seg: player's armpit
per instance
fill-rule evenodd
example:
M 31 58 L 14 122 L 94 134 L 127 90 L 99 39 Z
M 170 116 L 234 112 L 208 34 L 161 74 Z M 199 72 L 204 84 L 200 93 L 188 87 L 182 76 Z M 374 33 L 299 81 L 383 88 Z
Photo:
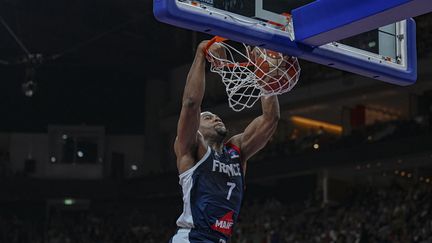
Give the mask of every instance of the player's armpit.
M 235 136 L 231 139 L 233 144 L 239 146 L 242 152 L 242 157 L 243 161 L 247 161 L 251 157 L 265 146 L 275 132 L 280 117 L 278 100 L 276 96 L 271 97 L 263 97 L 261 100 L 262 104 L 263 114 L 255 119 L 248 125 L 243 133 Z

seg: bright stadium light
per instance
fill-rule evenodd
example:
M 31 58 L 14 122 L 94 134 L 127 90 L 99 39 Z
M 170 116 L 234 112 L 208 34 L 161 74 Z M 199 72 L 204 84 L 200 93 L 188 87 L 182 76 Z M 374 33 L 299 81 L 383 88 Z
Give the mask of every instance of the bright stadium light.
M 70 198 L 66 198 L 65 200 L 64 198 L 64 205 L 69 206 L 73 205 L 75 202 L 75 200 Z

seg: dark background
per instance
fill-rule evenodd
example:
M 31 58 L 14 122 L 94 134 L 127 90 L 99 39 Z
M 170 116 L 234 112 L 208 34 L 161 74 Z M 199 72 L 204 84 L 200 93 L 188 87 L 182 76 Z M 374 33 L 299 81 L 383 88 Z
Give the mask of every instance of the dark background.
M 0 243 L 56 242 L 83 242 L 166 242 L 176 229 L 175 222 L 182 209 L 180 189 L 172 149 L 172 144 L 185 76 L 183 72 L 192 61 L 196 45 L 207 36 L 159 23 L 153 18 L 151 1 L 78 1 L 40 1 L 0 0 L 0 16 L 15 33 L 31 54 L 39 56 L 33 60 L 14 40 L 4 26 L 0 26 L 0 127 L 2 147 L 0 155 Z M 280 97 L 282 116 L 278 132 L 262 152 L 248 166 L 247 190 L 240 227 L 244 231 L 235 233 L 240 238 L 259 233 L 266 237 L 275 232 L 294 234 L 298 242 L 310 242 L 308 237 L 327 235 L 332 230 L 339 232 L 354 232 L 366 242 L 422 242 L 432 238 L 430 206 L 432 120 L 431 63 L 432 49 L 431 14 L 417 17 L 419 72 L 419 81 L 411 87 L 398 87 L 303 61 L 301 81 L 292 93 Z M 102 163 L 91 153 L 92 163 L 85 164 L 78 179 L 56 178 L 53 171 L 44 169 L 66 168 L 64 175 L 81 163 L 50 161 L 52 145 L 38 152 L 36 143 L 52 137 L 46 130 L 50 124 L 72 125 L 85 130 L 84 124 L 105 127 L 103 145 L 118 139 L 125 147 L 134 146 L 145 151 L 142 161 L 128 160 L 126 152 L 113 150 L 101 155 Z M 353 130 L 339 136 L 305 130 L 302 137 L 293 137 L 294 125 L 286 121 L 294 114 L 341 124 L 345 112 L 351 112 Z M 256 109 L 234 114 L 228 107 L 222 84 L 218 83 L 209 84 L 204 105 L 218 111 L 230 122 L 243 122 L 257 114 Z M 84 172 L 96 165 L 104 169 L 104 174 L 94 179 L 86 179 Z M 31 79 L 38 85 L 32 98 L 24 95 L 22 85 Z M 381 120 L 366 125 L 364 118 L 368 106 Z M 324 205 L 322 187 L 326 177 L 330 188 L 329 197 Z M 369 234 L 378 237 L 380 228 L 387 228 L 386 239 L 368 240 Z M 112 134 L 138 134 L 145 138 L 127 140 Z M 163 97 L 156 97 L 148 87 L 167 89 Z M 83 199 L 70 207 L 63 204 L 65 198 Z M 27 158 L 28 143 L 34 145 L 34 158 Z M 408 213 L 401 216 L 388 213 L 409 207 Z M 131 171 L 131 164 L 140 166 L 138 172 Z M 152 99 L 170 103 L 163 107 Z M 312 149 L 314 144 L 320 144 L 320 150 Z M 330 90 L 329 94 L 321 95 L 322 90 Z M 144 166 L 159 165 L 155 169 Z M 343 113 L 332 113 L 339 108 Z M 39 172 L 42 177 L 32 177 Z M 137 228 L 145 233 L 136 233 Z
M 152 77 L 163 79 L 172 67 L 190 61 L 193 55 L 192 33 L 157 22 L 153 17 L 151 1 L 48 1 L 39 2 L 27 1 L 0 1 L 0 15 L 26 47 L 30 53 L 43 55 L 43 62 L 33 65 L 23 60 L 27 55 L 13 39 L 4 26 L 0 26 L 0 59 L 9 62 L 9 65 L 0 65 L 0 108 L 5 116 L 0 122 L 0 130 L 44 130 L 48 123 L 97 124 L 105 123 L 110 130 L 120 131 L 127 126 L 133 130 L 139 132 L 145 120 L 143 109 L 146 80 Z M 26 70 L 31 67 L 35 68 L 34 79 L 37 83 L 37 91 L 32 98 L 24 97 L 21 86 L 26 80 Z

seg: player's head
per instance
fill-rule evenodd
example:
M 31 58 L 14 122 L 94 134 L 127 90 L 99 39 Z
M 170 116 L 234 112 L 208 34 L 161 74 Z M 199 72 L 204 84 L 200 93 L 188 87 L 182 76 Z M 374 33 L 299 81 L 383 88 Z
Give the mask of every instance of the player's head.
M 206 111 L 201 113 L 200 117 L 200 121 L 199 132 L 203 135 L 205 139 L 213 139 L 218 141 L 218 140 L 222 141 L 226 136 L 227 134 L 227 130 L 224 124 L 220 118 L 216 115 L 208 111 Z

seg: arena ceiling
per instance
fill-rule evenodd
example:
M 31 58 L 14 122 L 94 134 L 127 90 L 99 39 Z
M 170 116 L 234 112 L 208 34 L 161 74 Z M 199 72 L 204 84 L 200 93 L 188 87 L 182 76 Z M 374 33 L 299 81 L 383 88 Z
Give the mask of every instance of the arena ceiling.
M 152 0 L 97 0 L 91 1 L 69 0 L 65 1 L 47 0 L 36 1 L 24 0 L 0 0 L 0 15 L 3 22 L 0 26 L 0 111 L 4 118 L 0 120 L 0 131 L 44 131 L 49 124 L 87 124 L 104 125 L 112 132 L 143 132 L 146 116 L 156 114 L 145 114 L 145 92 L 146 80 L 152 79 L 167 80 L 171 69 L 190 62 L 193 57 L 195 45 L 205 36 L 157 22 L 152 14 Z M 24 96 L 22 84 L 30 79 L 34 80 L 37 85 L 33 97 Z M 289 108 L 296 95 L 281 99 L 281 104 Z M 310 98 L 308 93 L 308 100 L 299 103 L 304 104 L 306 112 L 310 110 L 309 103 L 315 103 L 317 98 Z M 310 81 L 305 73 L 300 87 Z M 334 108 L 334 101 L 321 101 Z M 175 114 L 170 114 L 166 120 L 174 120 Z M 347 105 L 342 95 L 340 106 Z M 326 69 L 325 74 L 331 74 L 332 70 Z M 358 97 L 345 92 L 344 95 Z M 362 95 L 358 94 L 359 100 L 363 99 Z M 313 66 L 307 68 L 314 70 Z
M 104 124 L 115 129 L 121 127 L 131 127 L 133 131 L 139 130 L 145 120 L 144 107 L 145 80 L 154 77 L 163 79 L 169 69 L 183 63 L 190 62 L 193 56 L 193 36 L 192 32 L 176 28 L 157 22 L 152 15 L 152 1 L 123 0 L 69 1 L 44 0 L 40 1 L 18 0 L 2 0 L 0 4 L 0 15 L 3 22 L 0 26 L 0 109 L 7 118 L 0 121 L 0 130 L 44 130 L 47 124 L 65 123 L 70 124 Z M 31 78 L 37 85 L 33 98 L 29 98 L 24 95 L 21 86 Z

